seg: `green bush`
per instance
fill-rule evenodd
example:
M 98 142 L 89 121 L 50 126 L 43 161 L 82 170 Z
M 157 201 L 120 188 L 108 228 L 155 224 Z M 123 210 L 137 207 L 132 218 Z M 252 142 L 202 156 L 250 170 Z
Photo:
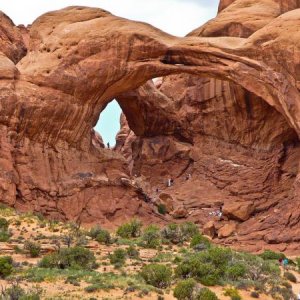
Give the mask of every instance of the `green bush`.
M 258 296 L 260 296 L 258 292 L 254 291 L 252 291 L 250 295 L 252 298 L 256 298 L 256 299 L 260 297 Z
M 154 249 L 161 245 L 160 232 L 159 228 L 155 225 L 149 225 L 144 231 L 142 237 L 142 246 L 144 246 L 146 248 L 152 248 Z
M 168 266 L 157 264 L 148 264 L 150 265 L 145 265 L 142 269 L 140 274 L 145 281 L 146 283 L 158 288 L 165 288 L 169 286 L 171 282 L 172 273 L 172 269 Z
M 174 244 L 180 244 L 191 239 L 193 236 L 197 236 L 198 238 L 201 236 L 201 240 L 206 242 L 209 240 L 205 238 L 200 235 L 198 227 L 194 223 L 190 222 L 186 222 L 180 225 L 176 224 L 170 224 L 165 227 L 161 232 L 162 238 L 171 242 Z
M 12 273 L 13 269 L 13 261 L 11 257 L 9 256 L 1 256 L 0 259 L 0 277 L 3 278 L 4 278 L 8 276 Z
M 190 278 L 179 282 L 176 286 L 174 290 L 174 297 L 179 300 L 189 300 L 193 298 L 193 295 L 196 284 L 196 282 L 195 280 Z
M 204 287 L 203 289 L 202 287 L 196 298 L 198 300 L 219 300 L 216 294 L 209 289 Z
M 28 254 L 29 252 L 30 257 L 34 258 L 39 256 L 40 254 L 41 249 L 41 245 L 38 243 L 31 241 L 25 241 L 24 245 L 24 249 Z
M 109 255 L 110 263 L 114 265 L 117 269 L 118 268 L 124 265 L 126 261 L 127 252 L 123 249 L 115 249 L 113 253 Z
M 202 234 L 198 233 L 193 236 L 192 237 L 190 244 L 190 247 L 193 248 L 198 245 L 201 244 L 203 244 L 209 247 L 210 246 L 210 242 L 208 238 L 204 237 Z
M 9 226 L 9 222 L 4 218 L 1 217 L 0 220 L 0 231 L 7 231 Z
M 107 230 L 101 229 L 100 230 L 97 235 L 95 239 L 98 242 L 102 244 L 106 244 L 107 245 L 111 243 L 111 238 L 110 234 Z
M 139 251 L 132 245 L 127 248 L 127 253 L 128 257 L 136 259 L 140 258 L 139 257 Z
M 53 268 L 66 269 L 70 268 L 75 269 L 93 269 L 97 266 L 96 261 L 94 254 L 90 250 L 80 247 L 72 247 L 68 248 L 64 248 L 57 252 L 44 256 L 38 265 L 43 268 Z
M 5 242 L 9 241 L 11 235 L 10 234 L 8 231 L 0 231 L 0 242 Z
M 159 204 L 157 208 L 158 212 L 159 213 L 163 215 L 165 215 L 167 213 L 167 209 L 165 205 L 163 204 Z
M 237 289 L 233 287 L 228 287 L 230 288 L 226 288 L 224 294 L 225 296 L 229 296 L 231 299 L 232 300 L 240 300 L 242 299 Z
M 90 293 L 91 293 L 95 292 L 99 290 L 99 288 L 97 284 L 92 284 L 94 285 L 90 285 L 84 288 L 85 292 Z
M 293 273 L 289 272 L 284 272 L 284 278 L 285 278 L 290 281 L 294 283 L 297 283 L 297 279 L 296 277 Z
M 286 258 L 286 257 L 283 253 L 275 252 L 271 250 L 265 250 L 264 252 L 259 255 L 259 256 L 265 260 L 277 260 Z
M 179 244 L 183 243 L 185 239 L 181 230 L 180 226 L 176 224 L 169 224 L 164 228 L 162 229 L 161 234 L 162 238 L 163 238 L 170 241 L 171 243 L 175 244 Z
M 133 220 L 120 226 L 117 230 L 116 234 L 121 237 L 124 238 L 132 238 L 139 237 L 141 233 L 141 230 L 142 224 L 139 220 L 135 219 L 133 219 Z
M 188 278 L 192 277 L 200 281 L 204 285 L 211 286 L 219 284 L 222 277 L 225 277 L 225 274 L 232 257 L 232 254 L 230 249 L 215 247 L 202 252 L 187 256 L 177 267 L 175 270 L 175 274 L 179 277 L 184 278 Z
M 226 270 L 226 274 L 229 279 L 234 281 L 237 280 L 245 275 L 247 270 L 245 266 L 241 263 L 237 263 L 233 265 L 228 267 Z
M 277 286 L 279 285 L 275 285 L 269 290 L 268 294 L 270 294 L 271 295 L 273 299 L 281 299 L 285 300 L 296 299 L 296 295 L 294 295 L 293 291 L 294 290 L 283 287 Z
M 108 284 L 105 282 L 99 282 L 95 283 L 84 288 L 85 292 L 90 293 L 91 293 L 101 290 L 109 291 L 109 290 L 114 288 L 114 285 L 110 284 Z
M 198 234 L 199 234 L 199 229 L 197 225 L 192 222 L 186 222 L 182 224 L 181 223 L 180 227 L 182 234 L 185 238 L 185 240 L 191 239 L 194 236 Z
M 0 299 L 7 300 L 5 299 L 14 300 L 38 300 L 40 299 L 40 295 L 42 291 L 41 289 L 37 288 L 26 292 L 23 288 L 20 287 L 18 283 L 13 283 L 10 287 L 6 287 L 8 288 L 2 290 L 2 298 Z
M 292 285 L 289 283 L 291 282 L 285 281 L 283 283 L 282 281 L 282 286 L 283 286 L 289 289 L 292 289 Z
M 296 263 L 298 268 L 298 271 L 300 271 L 300 257 L 296 259 Z
M 102 230 L 100 226 L 99 225 L 95 225 L 97 226 L 92 227 L 88 233 L 86 234 L 89 236 L 93 239 L 95 239 L 97 236 Z

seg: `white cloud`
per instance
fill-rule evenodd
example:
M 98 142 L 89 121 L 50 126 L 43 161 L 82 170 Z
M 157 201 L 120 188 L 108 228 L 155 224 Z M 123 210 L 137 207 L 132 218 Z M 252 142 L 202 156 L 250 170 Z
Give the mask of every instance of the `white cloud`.
M 9 1 L 1 1 L 0 5 L 0 9 L 5 13 L 17 24 L 31 24 L 37 17 L 46 12 L 72 5 L 77 5 L 99 7 L 107 10 L 116 15 L 127 18 L 147 22 L 171 34 L 183 36 L 215 16 L 217 11 L 218 0 L 128 0 L 38 0 L 11 0 Z

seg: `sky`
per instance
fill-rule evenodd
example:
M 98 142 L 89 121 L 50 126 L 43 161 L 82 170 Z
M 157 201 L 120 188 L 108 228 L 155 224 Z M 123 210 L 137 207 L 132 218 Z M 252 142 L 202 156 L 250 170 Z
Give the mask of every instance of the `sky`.
M 219 0 L 25 0 L 2 0 L 0 3 L 0 9 L 12 19 L 16 25 L 23 24 L 25 25 L 30 24 L 38 17 L 46 12 L 63 8 L 67 6 L 78 5 L 103 8 L 118 16 L 134 20 L 146 22 L 168 33 L 178 36 L 184 36 L 191 31 L 216 16 Z M 121 110 L 116 101 L 112 101 L 102 113 L 99 121 L 95 128 L 101 135 L 105 143 L 109 142 L 112 147 L 115 143 L 115 137 L 120 127 L 119 121 Z

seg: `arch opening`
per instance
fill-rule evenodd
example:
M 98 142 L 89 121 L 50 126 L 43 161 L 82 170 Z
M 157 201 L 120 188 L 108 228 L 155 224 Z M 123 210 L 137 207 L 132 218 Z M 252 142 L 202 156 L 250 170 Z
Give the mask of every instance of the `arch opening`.
M 114 100 L 109 103 L 101 113 L 99 117 L 99 119 L 95 127 L 94 128 L 95 131 L 99 133 L 102 138 L 103 142 L 104 145 L 108 148 L 114 147 L 116 144 L 116 136 L 120 129 L 120 118 L 122 110 L 121 109 L 117 101 L 115 100 Z

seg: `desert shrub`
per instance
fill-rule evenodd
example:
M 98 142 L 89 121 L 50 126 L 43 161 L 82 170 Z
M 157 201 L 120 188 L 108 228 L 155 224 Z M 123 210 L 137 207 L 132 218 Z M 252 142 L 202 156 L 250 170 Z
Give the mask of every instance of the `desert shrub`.
M 289 283 L 291 282 L 285 281 L 283 283 L 282 281 L 282 286 L 283 286 L 289 289 L 292 289 L 292 285 Z
M 169 266 L 157 264 L 148 264 L 150 265 L 145 265 L 142 269 L 140 274 L 145 281 L 146 283 L 158 288 L 165 288 L 169 286 L 171 282 L 172 273 L 172 269 Z
M 136 259 L 140 258 L 139 257 L 139 251 L 132 245 L 127 248 L 127 253 L 128 257 Z
M 85 292 L 90 293 L 91 293 L 101 290 L 109 291 L 109 290 L 114 288 L 114 285 L 105 283 L 106 282 L 99 282 L 95 283 L 84 288 Z
M 225 294 L 225 296 L 229 296 L 231 299 L 232 300 L 240 300 L 242 299 L 237 289 L 233 287 L 227 287 L 229 288 L 225 288 L 224 296 Z
M 66 227 L 67 231 L 61 238 L 62 241 L 68 248 L 72 246 L 77 246 L 81 247 L 86 245 L 87 243 L 86 234 L 87 233 L 80 229 L 80 225 L 79 223 L 71 222 L 66 224 Z M 54 232 L 59 231 L 59 228 L 56 227 L 57 223 L 52 222 L 53 229 L 51 230 Z
M 161 215 L 165 215 L 167 213 L 167 209 L 165 205 L 163 204 L 159 204 L 157 208 L 158 213 L 163 214 Z
M 9 226 L 9 222 L 4 218 L 1 217 L 0 220 L 0 231 L 7 231 Z
M 259 256 L 265 260 L 275 260 L 284 259 L 285 257 L 285 255 L 283 253 L 275 252 L 271 250 L 265 250 L 264 252 L 259 255 Z
M 296 297 L 294 294 L 292 289 L 284 288 L 286 287 L 281 287 L 277 285 L 273 285 L 269 292 L 273 299 L 281 299 L 286 300 L 295 299 Z
M 188 300 L 192 299 L 194 291 L 196 285 L 196 281 L 195 280 L 190 278 L 190 279 L 183 280 L 178 283 L 175 288 L 173 293 L 175 298 L 179 300 Z
M 0 242 L 7 242 L 10 238 L 11 235 L 10 234 L 8 231 L 0 231 Z
M 66 278 L 65 283 L 73 284 L 72 285 L 76 286 L 80 286 L 80 282 L 77 277 L 78 276 L 70 275 Z
M 88 233 L 86 234 L 89 236 L 93 239 L 96 239 L 97 235 L 102 231 L 101 227 L 99 225 L 95 225 L 97 226 L 92 227 Z
M 196 298 L 198 300 L 218 300 L 218 298 L 216 294 L 209 289 L 204 287 L 203 289 L 202 287 L 198 294 Z
M 162 238 L 169 241 L 174 244 L 179 244 L 189 240 L 194 236 L 197 235 L 198 238 L 200 235 L 198 227 L 194 223 L 190 222 L 186 222 L 180 225 L 176 224 L 170 224 L 165 227 L 161 232 L 161 234 Z M 207 242 L 209 240 L 201 236 L 201 241 L 203 241 Z
M 226 270 L 226 274 L 228 278 L 229 279 L 234 281 L 237 280 L 245 275 L 247 270 L 244 264 L 240 263 L 236 263 L 236 264 L 229 266 Z
M 117 269 L 118 268 L 124 265 L 126 260 L 126 256 L 127 254 L 125 250 L 123 249 L 115 249 L 112 254 L 109 255 L 110 263 L 114 265 Z
M 13 269 L 13 261 L 11 257 L 9 256 L 1 256 L 0 259 L 0 277 L 3 278 L 4 278 L 8 276 L 12 273 Z
M 185 241 L 183 234 L 179 225 L 175 224 L 169 224 L 164 228 L 162 229 L 161 234 L 162 238 L 163 238 L 170 241 L 170 242 L 174 244 L 178 244 L 183 243 L 184 239 Z
M 29 252 L 30 257 L 34 258 L 39 256 L 40 254 L 41 249 L 41 245 L 38 243 L 31 241 L 27 240 L 29 241 L 25 241 L 24 245 L 24 249 L 28 254 Z
M 187 240 L 198 234 L 199 232 L 198 226 L 192 222 L 184 222 L 184 223 L 180 225 L 180 227 L 182 234 L 185 238 Z
M 11 286 L 4 289 L 2 289 L 2 295 L 1 299 L 6 300 L 38 300 L 40 299 L 40 295 L 42 291 L 40 288 L 36 288 L 28 291 L 27 292 L 22 288 L 20 287 L 18 283 L 13 283 Z
M 141 233 L 141 230 L 142 224 L 139 220 L 135 219 L 133 219 L 133 220 L 120 226 L 117 230 L 116 234 L 121 237 L 124 238 L 132 238 L 139 237 Z
M 17 254 L 23 254 L 24 252 L 22 248 L 21 248 L 17 245 L 15 245 L 14 248 L 14 252 Z
M 95 239 L 97 242 L 108 245 L 109 244 L 111 243 L 111 238 L 110 234 L 107 230 L 101 229 L 100 230 L 97 235 Z
M 157 248 L 161 243 L 159 228 L 155 225 L 149 225 L 144 231 L 142 237 L 142 246 L 144 246 L 146 248 Z
M 204 285 L 211 286 L 219 284 L 222 277 L 224 277 L 230 261 L 232 257 L 232 252 L 228 249 L 216 247 L 202 252 L 187 256 L 177 267 L 175 271 L 176 276 L 183 278 L 188 278 L 192 277 L 200 281 Z
M 92 293 L 98 291 L 99 289 L 98 285 L 96 284 L 92 284 L 94 285 L 90 285 L 84 288 L 84 291 L 88 293 Z
M 250 295 L 252 298 L 256 298 L 256 299 L 260 297 L 258 296 L 260 296 L 258 292 L 254 291 L 253 290 L 250 294 Z
M 53 252 L 55 253 L 48 254 L 43 257 L 40 261 L 38 265 L 42 268 L 56 268 L 63 269 L 64 267 L 64 265 L 60 265 L 60 256 L 59 252 Z
M 300 270 L 300 257 L 298 258 L 296 258 L 296 262 L 298 269 L 299 272 Z
M 290 281 L 294 283 L 297 283 L 297 279 L 296 277 L 293 273 L 289 272 L 284 272 L 284 278 L 285 278 Z
M 92 269 L 96 267 L 96 260 L 93 252 L 87 249 L 80 247 L 72 247 L 68 248 L 64 248 L 54 253 L 49 254 L 43 257 L 39 264 L 40 267 L 45 268 L 53 268 L 66 269 L 70 268 L 77 269 Z
M 208 238 L 204 237 L 202 234 L 198 233 L 194 235 L 193 235 L 190 243 L 190 247 L 193 248 L 198 245 L 201 244 L 203 244 L 208 247 L 210 246 L 210 242 Z

